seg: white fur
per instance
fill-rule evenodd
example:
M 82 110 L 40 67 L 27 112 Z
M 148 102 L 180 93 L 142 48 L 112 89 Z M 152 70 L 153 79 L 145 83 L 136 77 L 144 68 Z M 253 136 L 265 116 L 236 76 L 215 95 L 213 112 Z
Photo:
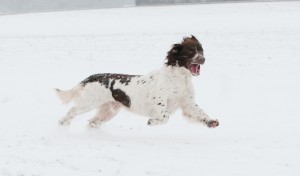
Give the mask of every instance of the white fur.
M 68 102 L 73 100 L 75 104 L 66 115 L 60 121 L 61 125 L 69 124 L 74 116 L 96 109 L 97 109 L 97 113 L 95 117 L 90 120 L 90 126 L 95 127 L 109 120 L 116 115 L 120 108 L 124 107 L 131 112 L 141 115 L 149 117 L 148 125 L 154 125 L 166 123 L 173 112 L 179 108 L 183 109 L 183 115 L 193 122 L 201 122 L 207 125 L 211 120 L 209 116 L 204 111 L 198 107 L 194 101 L 194 91 L 192 83 L 192 74 L 188 69 L 180 67 L 165 66 L 144 76 L 132 78 L 128 85 L 122 84 L 117 80 L 114 85 L 114 89 L 119 89 L 125 92 L 129 96 L 131 103 L 129 108 L 120 103 L 115 101 L 110 90 L 98 82 L 89 83 L 84 86 L 79 84 L 69 91 L 61 91 L 57 89 L 57 93 L 63 102 Z

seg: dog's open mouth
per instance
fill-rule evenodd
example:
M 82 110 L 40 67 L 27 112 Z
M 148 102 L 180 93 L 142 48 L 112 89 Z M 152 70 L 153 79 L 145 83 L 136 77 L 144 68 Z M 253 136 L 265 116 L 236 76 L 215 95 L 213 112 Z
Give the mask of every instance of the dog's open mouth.
M 190 63 L 186 65 L 188 66 L 188 68 L 192 74 L 193 76 L 197 76 L 200 75 L 200 64 L 194 63 Z

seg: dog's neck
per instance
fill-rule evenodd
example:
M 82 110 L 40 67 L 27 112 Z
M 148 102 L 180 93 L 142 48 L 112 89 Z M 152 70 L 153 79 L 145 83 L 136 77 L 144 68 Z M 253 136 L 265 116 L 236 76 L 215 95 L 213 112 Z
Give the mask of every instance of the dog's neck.
M 185 81 L 190 80 L 191 80 L 192 76 L 191 72 L 187 69 L 183 67 L 169 66 L 165 66 L 165 69 L 168 75 L 172 76 L 170 77 L 175 77 Z

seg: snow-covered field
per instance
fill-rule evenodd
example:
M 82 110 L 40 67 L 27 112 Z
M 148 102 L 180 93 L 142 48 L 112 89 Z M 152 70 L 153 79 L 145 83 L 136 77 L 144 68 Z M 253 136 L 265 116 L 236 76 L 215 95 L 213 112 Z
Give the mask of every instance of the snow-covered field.
M 277 2 L 273 3 L 244 3 L 132 8 L 79 11 L 0 16 L 0 176 L 109 176 L 113 175 L 132 176 L 152 175 L 159 176 L 222 176 L 283 176 L 293 176 L 300 175 L 300 81 L 300 24 L 298 19 L 300 15 L 300 2 Z M 83 115 L 76 119 L 70 127 L 59 127 L 57 123 L 59 118 L 63 116 L 69 107 L 61 104 L 53 91 L 54 87 L 68 89 L 91 74 L 105 72 L 144 74 L 162 66 L 166 53 L 172 45 L 192 33 L 202 42 L 207 60 L 200 77 L 194 78 L 198 103 L 211 117 L 219 119 L 221 125 L 215 129 L 210 129 L 198 124 L 190 124 L 182 118 L 180 110 L 174 114 L 167 125 L 151 127 L 146 125 L 147 119 L 122 111 L 110 122 L 97 129 L 87 129 L 87 120 L 93 116 L 93 112 Z

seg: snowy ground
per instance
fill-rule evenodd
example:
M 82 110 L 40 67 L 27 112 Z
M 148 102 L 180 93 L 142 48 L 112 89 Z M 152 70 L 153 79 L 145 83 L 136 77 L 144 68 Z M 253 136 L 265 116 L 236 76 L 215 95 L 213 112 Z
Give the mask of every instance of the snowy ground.
M 56 175 L 91 176 L 131 175 L 180 176 L 184 175 L 229 176 L 278 175 L 295 176 L 300 174 L 300 132 L 299 128 L 300 118 L 300 26 L 297 20 L 300 15 L 300 2 L 278 2 L 274 3 L 245 3 L 174 6 L 115 9 L 0 16 L 0 136 L 0 176 L 52 176 Z M 201 125 L 190 124 L 182 118 L 180 112 L 174 114 L 167 125 L 152 127 L 146 125 L 147 119 L 123 111 L 110 122 L 97 129 L 89 129 L 86 125 L 93 112 L 80 116 L 68 129 L 57 125 L 58 119 L 64 115 L 68 108 L 60 103 L 52 90 L 55 87 L 67 89 L 91 74 L 105 72 L 143 74 L 162 66 L 166 53 L 172 44 L 180 41 L 182 37 L 193 34 L 202 42 L 207 60 L 200 77 L 194 79 L 197 97 L 197 101 L 208 114 L 220 120 L 220 126 L 215 129 L 209 129 Z

